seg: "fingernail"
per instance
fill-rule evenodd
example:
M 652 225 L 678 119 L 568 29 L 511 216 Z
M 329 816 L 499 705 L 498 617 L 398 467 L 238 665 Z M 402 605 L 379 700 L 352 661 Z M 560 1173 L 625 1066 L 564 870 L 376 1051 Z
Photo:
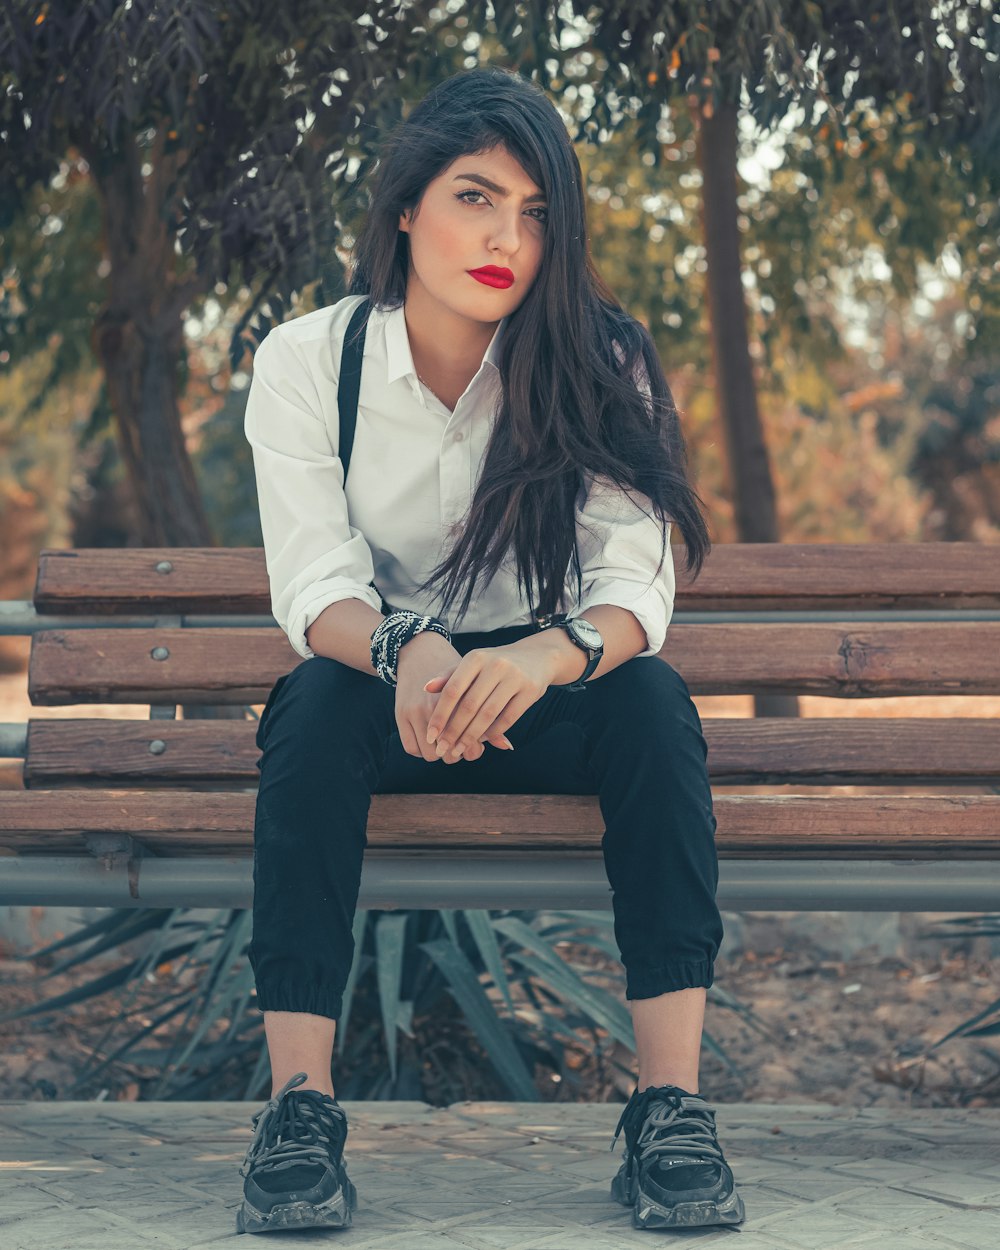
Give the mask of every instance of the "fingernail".
M 505 749 L 512 750 L 514 749 L 513 745 L 508 738 L 504 735 L 503 740 L 505 744 Z

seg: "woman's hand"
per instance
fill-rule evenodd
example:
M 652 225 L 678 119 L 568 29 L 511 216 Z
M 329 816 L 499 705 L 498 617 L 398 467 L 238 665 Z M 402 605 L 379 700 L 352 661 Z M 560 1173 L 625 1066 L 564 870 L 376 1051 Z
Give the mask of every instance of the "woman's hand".
M 440 690 L 440 698 L 429 720 L 426 743 L 436 742 L 445 759 L 462 748 L 467 759 L 484 735 L 504 734 L 548 689 L 550 682 L 549 664 L 539 655 L 527 653 L 513 645 L 471 650 L 451 672 L 440 674 L 425 684 L 424 689 L 433 693 Z
M 459 665 L 462 657 L 448 641 L 436 633 L 426 631 L 417 635 L 400 650 L 397 662 L 397 682 L 395 698 L 396 721 L 403 747 L 408 754 L 435 763 L 440 757 L 435 746 L 428 743 L 428 723 L 439 704 L 437 693 L 427 692 L 437 682 L 445 683 Z M 464 758 L 472 761 L 484 753 L 482 739 L 501 749 L 513 749 L 501 730 L 495 730 L 488 726 L 479 739 L 466 748 Z M 454 754 L 444 762 L 455 763 L 461 756 Z

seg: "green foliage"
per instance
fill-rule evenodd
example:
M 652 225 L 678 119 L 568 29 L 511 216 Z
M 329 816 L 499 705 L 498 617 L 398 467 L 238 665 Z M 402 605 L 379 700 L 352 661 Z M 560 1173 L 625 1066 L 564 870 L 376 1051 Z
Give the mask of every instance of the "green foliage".
M 398 117 L 402 99 L 395 87 L 426 42 L 433 6 L 421 0 L 402 6 L 355 0 L 306 0 L 291 6 L 248 0 L 232 0 L 225 7 L 140 0 L 126 7 L 112 0 L 82 7 L 73 0 L 54 0 L 41 10 L 30 0 L 11 0 L 0 13 L 0 136 L 4 140 L 6 177 L 0 202 L 0 232 L 5 235 L 23 214 L 34 189 L 66 174 L 68 152 L 81 156 L 100 197 L 104 248 L 111 262 L 111 280 L 129 284 L 114 291 L 114 314 L 136 300 L 140 309 L 155 291 L 159 316 L 178 316 L 191 299 L 223 282 L 253 293 L 230 346 L 234 368 L 245 351 L 242 331 L 261 312 L 250 343 L 284 317 L 292 294 L 318 278 L 338 287 L 336 203 L 371 163 L 370 140 Z M 358 169 L 348 169 L 349 143 L 359 129 L 364 138 Z M 12 332 L 9 304 L 0 315 Z
M 243 424 L 247 393 L 245 388 L 241 390 L 229 389 L 221 406 L 202 428 L 199 446 L 192 458 L 202 497 L 214 532 L 220 536 L 220 544 L 229 547 L 239 546 L 262 547 L 263 543 L 251 448 L 244 434 Z
M 33 363 L 31 388 L 15 409 L 26 420 L 37 414 L 53 389 L 75 382 L 95 369 L 89 334 L 100 309 L 103 247 L 99 201 L 91 181 L 72 158 L 60 159 L 47 185 L 33 187 L 0 232 L 0 250 L 4 255 L 4 281 L 0 286 L 0 379 L 10 375 L 16 365 Z
M 614 994 L 597 983 L 585 960 L 575 967 L 558 949 L 566 943 L 592 949 L 596 955 L 617 960 L 611 913 L 573 911 L 496 913 L 482 910 L 369 912 L 358 908 L 354 919 L 355 953 L 336 1036 L 336 1049 L 345 1070 L 361 1068 L 361 1075 L 336 1080 L 340 1097 L 377 1098 L 422 1097 L 422 1073 L 410 1054 L 402 1061 L 397 1046 L 400 1033 L 414 1040 L 417 1027 L 433 1032 L 445 993 L 453 1000 L 509 1098 L 541 1101 L 536 1067 L 553 1071 L 571 1082 L 574 1076 L 566 1061 L 567 1049 L 589 1052 L 618 1044 L 636 1051 L 630 1013 Z M 224 909 L 207 923 L 189 917 L 190 908 L 171 909 L 111 909 L 96 921 L 24 958 L 35 960 L 76 948 L 46 974 L 51 977 L 128 943 L 149 939 L 142 954 L 62 995 L 0 1015 L 3 1022 L 54 1011 L 101 994 L 114 994 L 118 1013 L 94 1047 L 93 1061 L 65 1094 L 71 1099 L 90 1087 L 116 1060 L 153 1069 L 161 1076 L 144 1095 L 150 1099 L 255 1098 L 269 1093 L 269 1064 L 261 1014 L 255 1009 L 253 975 L 247 958 L 252 912 Z M 386 1067 L 371 1071 L 368 1021 L 356 1022 L 357 992 L 374 981 Z M 751 1009 L 713 985 L 708 995 L 764 1034 L 768 1029 Z M 135 1003 L 138 990 L 151 981 L 162 988 L 155 1007 Z M 177 1035 L 171 1046 L 154 1045 L 153 1032 L 171 1022 Z M 703 1042 L 737 1075 L 743 1075 L 706 1031 Z M 134 1029 L 135 1015 L 151 1017 Z M 355 1045 L 365 1062 L 356 1063 Z
M 718 104 L 742 80 L 747 118 L 767 130 L 784 121 L 784 159 L 766 191 L 746 184 L 740 198 L 745 293 L 766 402 L 780 405 L 817 369 L 879 375 L 878 343 L 898 317 L 916 337 L 921 270 L 947 260 L 964 313 L 954 338 L 976 345 L 986 394 L 1000 332 L 994 147 L 984 143 L 1000 112 L 979 107 L 993 82 L 983 53 L 998 26 L 983 6 L 909 6 L 907 21 L 867 7 L 685 1 L 667 6 L 410 6 L 405 15 L 359 3 L 304 3 L 291 10 L 250 0 L 218 8 L 174 6 L 169 25 L 144 20 L 155 4 L 47 5 L 40 23 L 37 6 L 18 0 L 0 13 L 0 65 L 5 66 L 0 118 L 7 160 L 0 247 L 11 258 L 0 291 L 0 375 L 36 358 L 45 366 L 3 398 L 21 422 L 48 403 L 47 421 L 69 425 L 58 381 L 73 382 L 93 359 L 90 334 L 103 304 L 147 299 L 117 276 L 123 240 L 108 214 L 128 186 L 162 198 L 158 213 L 173 242 L 165 270 L 144 276 L 158 292 L 183 288 L 191 316 L 211 302 L 223 308 L 231 369 L 274 322 L 340 298 L 344 281 L 345 244 L 361 219 L 377 139 L 431 86 L 462 67 L 490 61 L 514 66 L 546 87 L 577 139 L 589 194 L 593 254 L 622 302 L 650 325 L 673 383 L 705 421 L 690 419 L 686 431 L 726 540 L 730 489 L 714 422 L 695 121 L 690 101 Z M 215 537 L 226 545 L 260 543 L 251 461 L 240 425 L 245 391 L 234 389 L 205 428 L 193 456 Z M 897 384 L 910 399 L 905 419 L 879 412 L 882 448 L 900 474 L 912 468 L 919 487 L 940 488 L 919 457 L 909 463 L 889 446 L 898 428 L 919 424 L 923 379 L 901 375 Z M 88 428 L 107 440 L 108 395 L 97 385 Z M 961 421 L 969 451 L 992 438 L 982 417 Z M 870 365 L 846 343 L 863 311 Z M 843 65 L 871 55 L 881 62 L 847 78 Z M 23 114 L 28 100 L 46 100 L 26 129 Z M 227 356 L 202 340 L 220 374 Z M 938 390 L 951 381 L 937 353 Z M 741 157 L 751 158 L 756 141 L 746 131 Z M 872 268 L 872 254 L 883 257 L 888 280 Z M 820 50 L 826 87 L 811 65 Z M 112 454 L 104 472 L 123 476 Z M 181 361 L 180 389 L 191 382 Z
M 923 1057 L 927 1057 L 954 1039 L 966 1037 L 1000 1037 L 1000 997 L 961 1022 L 924 1048 Z M 935 922 L 920 937 L 932 940 L 938 940 L 943 937 L 1000 937 L 1000 914 L 992 913 L 968 916 L 951 917 Z M 995 1070 L 1000 1064 L 1000 1053 L 989 1047 L 981 1047 L 980 1051 L 983 1057 L 993 1063 Z
M 332 302 L 342 290 L 338 213 L 352 211 L 374 161 L 374 143 L 428 87 L 462 66 L 495 59 L 537 79 L 563 107 L 579 138 L 603 143 L 632 119 L 637 155 L 648 154 L 658 169 L 664 154 L 662 126 L 689 110 L 744 104 L 760 133 L 770 130 L 800 108 L 806 134 L 822 121 L 839 129 L 854 116 L 897 106 L 941 153 L 964 146 L 994 192 L 998 185 L 999 130 L 993 5 L 915 2 L 904 17 L 872 5 L 684 0 L 663 6 L 569 4 L 496 6 L 477 0 L 443 9 L 419 1 L 403 7 L 356 0 L 306 0 L 291 7 L 251 0 L 234 0 L 226 6 L 97 3 L 82 8 L 72 0 L 54 0 L 40 12 L 33 0 L 11 0 L 0 14 L 0 127 L 9 171 L 0 204 L 0 234 L 6 245 L 37 187 L 84 177 L 78 158 L 100 192 L 105 249 L 122 263 L 134 238 L 107 214 L 150 197 L 173 246 L 163 251 L 158 289 L 176 281 L 185 303 L 222 283 L 252 293 L 229 346 L 234 369 L 245 352 L 244 329 L 251 345 L 289 312 L 294 294 L 319 281 L 319 303 Z M 0 326 L 15 334 L 29 302 L 8 299 L 0 292 Z M 85 248 L 63 258 L 96 273 Z M 11 254 L 30 258 L 34 245 L 22 238 Z M 64 316 L 63 299 L 43 303 Z M 48 246 L 49 235 L 39 231 L 36 246 Z
M 626 114 L 635 118 L 642 146 L 658 159 L 658 132 L 664 113 L 689 108 L 710 117 L 725 105 L 745 109 L 760 134 L 772 132 L 795 111 L 801 111 L 806 131 L 822 116 L 838 125 L 856 114 L 900 100 L 945 150 L 966 144 L 995 189 L 1000 188 L 1000 111 L 998 97 L 996 12 L 992 0 L 915 0 L 902 8 L 864 0 L 839 0 L 834 4 L 803 0 L 680 0 L 664 5 L 637 5 L 624 0 L 595 7 L 587 0 L 572 0 L 552 10 L 555 47 L 571 50 L 569 60 L 584 54 L 596 59 L 599 88 L 584 128 L 602 142 Z M 473 6 L 485 17 L 485 2 Z

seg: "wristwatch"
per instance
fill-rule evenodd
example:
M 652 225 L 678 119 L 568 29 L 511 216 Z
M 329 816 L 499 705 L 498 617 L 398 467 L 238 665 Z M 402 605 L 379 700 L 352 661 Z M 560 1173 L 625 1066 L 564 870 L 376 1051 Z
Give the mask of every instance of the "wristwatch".
M 573 642 L 588 655 L 588 662 L 581 677 L 572 683 L 558 685 L 554 687 L 574 691 L 586 690 L 586 681 L 597 668 L 604 653 L 603 639 L 598 629 L 591 622 L 581 617 L 569 617 L 565 612 L 536 618 L 539 631 L 549 628 L 564 628 Z

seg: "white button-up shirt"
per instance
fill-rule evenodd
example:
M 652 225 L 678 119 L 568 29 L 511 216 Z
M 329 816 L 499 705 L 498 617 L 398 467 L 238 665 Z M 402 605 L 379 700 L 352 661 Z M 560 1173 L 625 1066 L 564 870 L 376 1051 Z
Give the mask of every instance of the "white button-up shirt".
M 477 371 L 452 412 L 417 379 L 402 307 L 388 312 L 372 308 L 367 329 L 355 436 L 346 482 L 339 454 L 338 382 L 342 344 L 351 316 L 364 296 L 354 295 L 272 328 L 256 351 L 243 428 L 252 450 L 273 615 L 299 656 L 313 657 L 304 632 L 329 604 L 354 597 L 381 611 L 382 598 L 395 609 L 409 609 L 439 618 L 451 633 L 487 631 L 533 621 L 533 607 L 519 593 L 512 551 L 487 585 L 480 581 L 465 618 L 456 622 L 460 599 L 445 616 L 439 602 L 414 593 L 452 544 L 474 494 L 502 390 L 498 365 L 501 321 Z M 567 571 L 567 609 L 577 614 L 604 603 L 631 610 L 646 630 L 648 646 L 641 655 L 654 655 L 662 648 L 673 608 L 675 576 L 669 538 L 663 569 L 655 578 L 663 532 L 646 495 L 630 490 L 641 509 L 608 480 L 587 473 L 577 504 L 577 540 L 584 592 L 578 604 L 572 561 Z

